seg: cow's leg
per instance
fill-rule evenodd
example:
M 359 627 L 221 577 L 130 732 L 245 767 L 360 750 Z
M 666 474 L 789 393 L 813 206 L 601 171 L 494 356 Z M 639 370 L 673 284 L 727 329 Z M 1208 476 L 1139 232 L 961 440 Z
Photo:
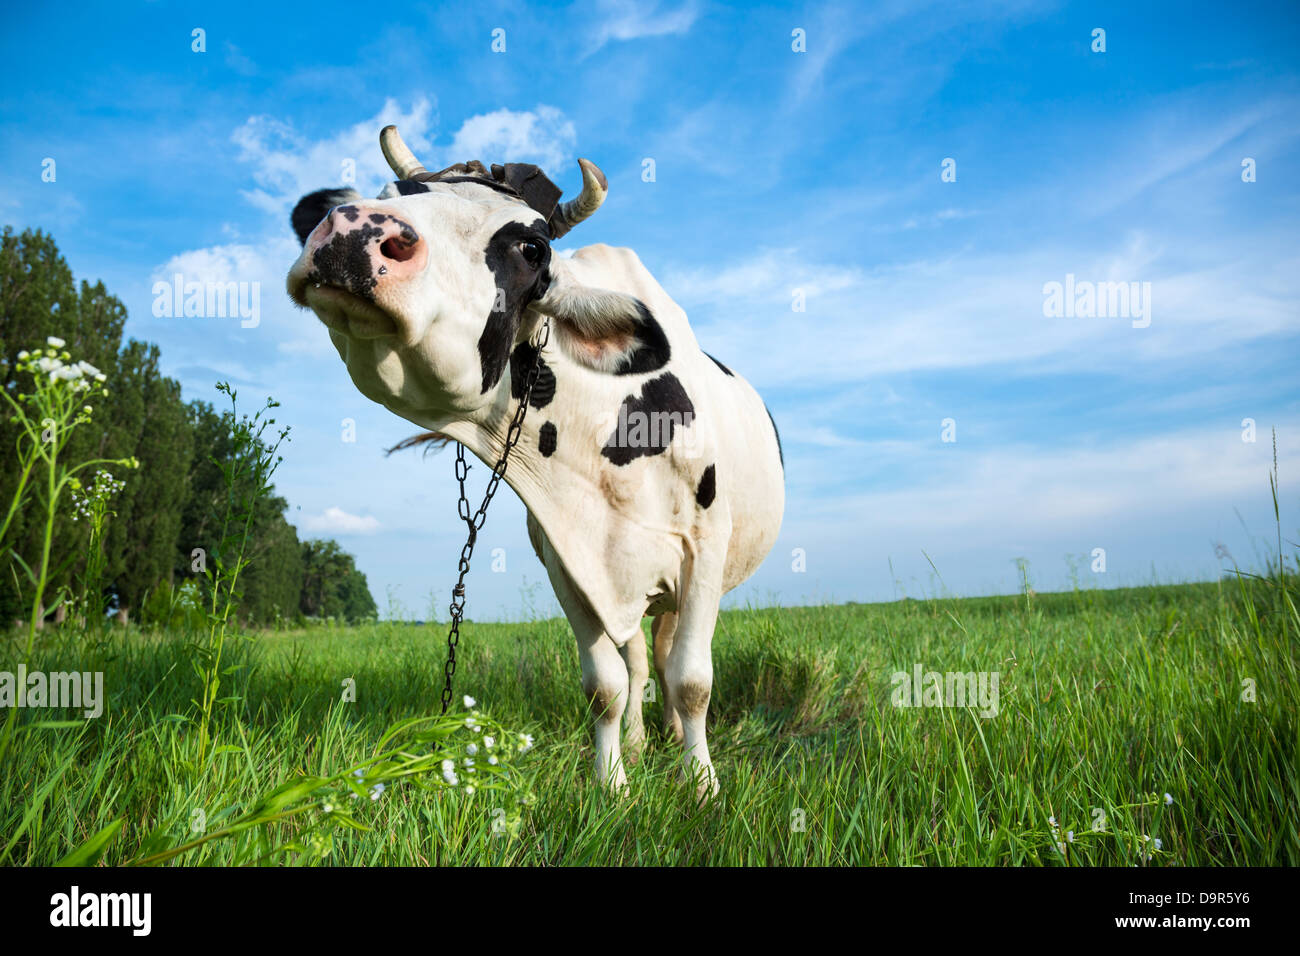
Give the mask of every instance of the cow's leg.
M 699 798 L 718 793 L 718 781 L 710 758 L 706 736 L 706 717 L 711 694 L 712 678 L 711 645 L 721 596 L 722 556 L 702 549 L 688 559 L 683 570 L 684 587 L 677 624 L 667 662 L 666 682 L 682 725 L 685 751 L 683 768 L 688 780 L 694 781 Z
M 624 644 L 620 650 L 628 675 L 629 686 L 625 714 L 625 734 L 623 745 L 626 763 L 630 766 L 638 761 L 643 748 L 645 735 L 642 709 L 645 687 L 648 677 L 648 661 L 644 636 L 639 633 L 636 637 Z
M 652 624 L 652 632 L 654 643 L 654 662 L 659 681 L 659 687 L 662 697 L 664 728 L 679 743 L 683 742 L 683 730 L 680 716 L 673 701 L 667 678 L 667 665 L 677 624 L 677 613 L 667 612 L 654 617 Z
M 628 696 L 628 673 L 619 649 L 602 629 L 598 628 L 593 632 L 577 633 L 582 675 L 582 686 L 595 721 L 596 774 L 599 782 L 619 791 L 626 789 L 626 776 L 620 752 L 620 727 Z
M 620 650 L 573 587 L 550 544 L 538 527 L 534 543 L 546 568 L 557 598 L 575 634 L 580 658 L 583 691 L 590 705 L 595 721 L 596 775 L 600 783 L 620 792 L 626 788 L 626 775 L 620 751 L 621 719 L 627 703 L 629 688 L 628 670 Z M 530 520 L 529 529 L 532 538 L 535 523 Z

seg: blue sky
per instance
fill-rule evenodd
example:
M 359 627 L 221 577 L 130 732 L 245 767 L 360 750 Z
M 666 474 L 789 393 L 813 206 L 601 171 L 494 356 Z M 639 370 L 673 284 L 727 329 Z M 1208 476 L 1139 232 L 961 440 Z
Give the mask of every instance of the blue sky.
M 357 556 L 380 606 L 422 617 L 445 605 L 459 544 L 450 456 L 383 458 L 412 427 L 357 394 L 316 319 L 288 303 L 282 279 L 297 252 L 287 214 L 302 193 L 339 182 L 350 160 L 361 192 L 373 195 L 385 179 L 377 130 L 394 121 L 430 169 L 470 159 L 537 162 L 572 196 L 579 154 L 599 163 L 612 184 L 603 210 L 558 245 L 630 245 L 688 312 L 702 346 L 752 380 L 770 404 L 785 440 L 788 498 L 783 534 L 767 563 L 728 603 L 796 603 L 1014 591 L 1021 556 L 1040 590 L 1069 586 L 1072 555 L 1084 587 L 1209 578 L 1220 572 L 1216 541 L 1247 565 L 1272 534 L 1269 429 L 1277 428 L 1284 530 L 1294 541 L 1300 482 L 1300 17 L 1294 5 L 907 3 L 736 7 L 699 3 L 405 5 L 397 12 L 320 1 L 295 11 L 275 5 L 97 4 L 71 12 L 30 4 L 8 10 L 0 49 L 12 79 L 0 93 L 0 211 L 6 224 L 50 230 L 79 278 L 102 279 L 129 307 L 128 335 L 157 342 L 187 398 L 215 399 L 214 382 L 229 378 L 247 398 L 274 394 L 294 435 L 276 484 L 303 536 L 335 536 Z M 505 618 L 556 608 L 513 495 L 493 506 L 471 583 L 470 617 Z M 188 279 L 259 282 L 261 320 L 154 317 L 152 284 L 180 270 Z M 1150 326 L 1136 329 L 1128 317 L 1044 316 L 1044 284 L 1077 280 L 1150 283 Z M 505 571 L 490 571 L 490 549 L 504 548 Z M 1105 548 L 1106 572 L 1091 571 L 1093 548 Z M 342 419 L 356 420 L 356 442 L 342 441 Z M 1255 420 L 1258 441 L 1242 441 L 1244 418 Z M 1243 159 L 1254 159 L 1256 182 L 1242 182 Z M 56 160 L 55 182 L 41 180 L 45 158 Z M 807 52 L 793 51 L 792 30 L 804 30 Z M 1094 28 L 1105 29 L 1105 52 L 1092 51 Z M 955 160 L 956 181 L 942 181 L 943 160 Z M 192 51 L 194 28 L 203 28 L 206 52 Z M 956 441 L 942 441 L 943 420 L 954 420 Z M 492 52 L 495 29 L 505 30 L 505 52 Z

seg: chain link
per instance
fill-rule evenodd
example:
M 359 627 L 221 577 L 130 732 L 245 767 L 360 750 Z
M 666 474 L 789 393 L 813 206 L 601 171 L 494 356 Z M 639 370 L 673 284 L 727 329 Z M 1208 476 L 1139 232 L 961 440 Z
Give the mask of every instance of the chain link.
M 458 515 L 467 524 L 468 534 L 458 564 L 458 580 L 454 587 L 450 607 L 450 627 L 448 637 L 448 655 L 444 669 L 445 683 L 441 699 L 441 713 L 446 714 L 452 698 L 452 683 L 456 668 L 456 650 L 460 639 L 459 627 L 462 622 L 466 591 L 465 582 L 478 533 L 485 523 L 486 511 L 507 469 L 510 452 L 518 441 L 531 396 L 542 367 L 542 351 L 549 341 L 550 317 L 545 319 L 536 344 L 532 343 L 536 351 L 536 358 L 527 376 L 522 397 L 507 432 L 502 452 L 492 471 L 482 500 L 476 512 L 471 513 L 465 485 L 469 470 L 463 445 L 458 442 L 455 466 L 455 473 L 459 488 Z

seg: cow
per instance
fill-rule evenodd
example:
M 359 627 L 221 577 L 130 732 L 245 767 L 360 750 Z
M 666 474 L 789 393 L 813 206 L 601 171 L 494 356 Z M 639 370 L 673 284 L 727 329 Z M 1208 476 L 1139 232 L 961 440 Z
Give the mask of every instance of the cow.
M 455 440 L 491 467 L 498 461 L 533 367 L 536 382 L 504 478 L 527 507 L 527 532 L 577 640 L 584 692 L 594 715 L 595 776 L 616 792 L 628 786 L 619 734 L 626 714 L 626 761 L 635 764 L 645 739 L 641 707 L 649 669 L 641 621 L 649 615 L 666 730 L 683 746 L 683 774 L 703 800 L 719 792 L 705 734 L 712 687 L 711 645 L 721 597 L 756 571 L 776 541 L 784 509 L 784 459 L 776 424 L 756 390 L 737 373 L 700 349 L 685 315 L 631 250 L 596 244 L 558 255 L 551 244 L 596 211 L 609 190 L 606 177 L 591 161 L 579 159 L 583 191 L 568 202 L 539 168 L 528 164 L 484 165 L 476 160 L 431 173 L 421 165 L 391 125 L 381 132 L 381 147 L 397 178 L 370 201 L 351 189 L 324 189 L 302 197 L 290 218 L 303 247 L 286 280 L 290 299 L 319 316 L 359 392 L 425 430 L 415 441 Z M 539 352 L 536 342 L 545 322 L 550 336 Z

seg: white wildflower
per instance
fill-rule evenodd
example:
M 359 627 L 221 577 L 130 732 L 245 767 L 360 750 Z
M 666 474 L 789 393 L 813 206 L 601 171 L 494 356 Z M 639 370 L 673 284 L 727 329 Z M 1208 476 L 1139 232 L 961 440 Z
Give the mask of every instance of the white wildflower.
M 492 749 L 495 744 L 494 738 L 490 736 L 485 736 L 483 739 L 484 748 L 489 750 Z
M 372 801 L 377 801 L 386 788 L 384 783 L 380 782 L 372 786 L 370 793 L 370 797 Z
M 1174 799 L 1171 794 L 1166 792 L 1164 795 L 1164 801 L 1167 806 L 1174 804 Z
M 531 749 L 534 744 L 534 737 L 530 734 L 520 734 L 521 748 L 521 752 L 525 752 Z
M 463 700 L 464 706 L 467 708 L 472 708 L 476 706 L 476 702 L 475 699 L 468 695 L 464 695 Z
M 66 344 L 64 339 L 54 336 L 49 336 L 47 339 L 47 344 L 55 348 L 63 348 Z
M 466 751 L 469 756 L 474 756 L 478 753 L 478 749 L 477 745 L 473 743 L 469 743 L 466 748 Z

